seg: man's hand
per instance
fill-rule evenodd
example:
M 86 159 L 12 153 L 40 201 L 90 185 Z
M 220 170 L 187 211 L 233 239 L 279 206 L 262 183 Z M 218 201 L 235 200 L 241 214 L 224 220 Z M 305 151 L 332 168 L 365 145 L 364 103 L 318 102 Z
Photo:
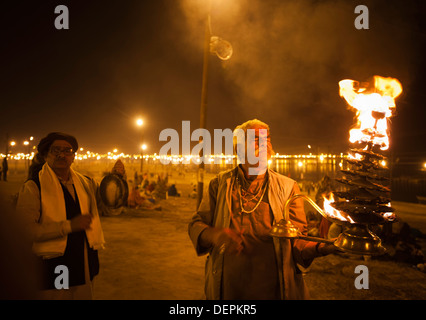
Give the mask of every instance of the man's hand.
M 76 232 L 85 230 L 90 228 L 90 227 L 92 220 L 92 215 L 88 214 L 83 214 L 85 215 L 79 215 L 71 219 L 71 228 L 72 232 Z
M 339 250 L 334 244 L 322 243 L 320 243 L 317 248 L 318 248 L 318 253 L 319 253 L 324 256 L 327 255 L 338 252 Z
M 212 245 L 220 250 L 220 253 L 224 253 L 225 251 L 229 253 L 241 253 L 244 248 L 243 244 L 242 231 L 237 233 L 229 228 L 207 228 L 201 235 L 201 243 L 203 246 Z

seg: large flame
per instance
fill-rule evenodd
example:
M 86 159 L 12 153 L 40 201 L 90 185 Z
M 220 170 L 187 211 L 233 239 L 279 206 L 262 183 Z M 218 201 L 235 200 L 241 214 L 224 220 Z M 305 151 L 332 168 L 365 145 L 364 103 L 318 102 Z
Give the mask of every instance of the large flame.
M 358 142 L 367 143 L 366 149 L 373 146 L 379 146 L 381 150 L 387 150 L 389 147 L 389 140 L 387 123 L 395 108 L 395 99 L 402 93 L 402 87 L 400 83 L 397 79 L 374 76 L 372 83 L 360 83 L 357 81 L 345 79 L 339 82 L 340 94 L 347 102 L 350 106 L 356 109 L 357 113 L 357 123 L 350 131 L 349 141 L 352 143 Z M 324 195 L 324 210 L 326 214 L 332 218 L 354 223 L 350 216 L 334 208 L 331 204 L 335 202 L 332 192 L 328 197 Z M 353 155 L 349 154 L 349 158 L 357 160 L 362 160 L 362 156 L 358 154 Z M 389 212 L 384 215 L 390 218 L 393 213 Z
M 355 127 L 350 130 L 350 137 L 349 139 L 351 143 L 360 142 L 370 142 L 374 145 L 379 145 L 381 150 L 387 150 L 389 147 L 389 140 L 387 122 L 392 113 L 395 108 L 395 98 L 400 95 L 402 91 L 402 87 L 399 81 L 393 78 L 386 78 L 378 76 L 374 76 L 374 84 L 362 84 L 353 80 L 343 80 L 339 82 L 340 91 L 340 95 L 345 98 L 349 105 L 357 110 L 357 123 Z

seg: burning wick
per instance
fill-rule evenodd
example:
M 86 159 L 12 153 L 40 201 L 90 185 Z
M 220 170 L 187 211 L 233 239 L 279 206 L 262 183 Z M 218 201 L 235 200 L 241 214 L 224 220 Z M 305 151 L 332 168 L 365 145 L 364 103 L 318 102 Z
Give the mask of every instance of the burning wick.
M 332 218 L 337 219 L 342 221 L 346 221 L 351 223 L 355 223 L 351 217 L 338 210 L 334 208 L 331 204 L 335 202 L 333 193 L 329 193 L 328 199 L 326 195 L 323 195 L 324 201 L 324 211 Z

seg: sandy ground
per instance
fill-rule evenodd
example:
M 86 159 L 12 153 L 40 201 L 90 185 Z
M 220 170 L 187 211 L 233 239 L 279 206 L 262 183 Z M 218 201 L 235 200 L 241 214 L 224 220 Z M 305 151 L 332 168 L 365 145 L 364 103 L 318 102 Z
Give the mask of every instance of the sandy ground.
M 162 211 L 135 209 L 126 209 L 121 215 L 101 218 L 107 244 L 106 249 L 100 252 L 100 273 L 95 280 L 95 300 L 196 300 L 203 299 L 205 257 L 197 257 L 187 234 L 187 225 L 195 209 L 196 200 L 189 197 L 192 179 L 183 179 L 175 178 L 173 181 L 183 196 L 177 198 L 173 197 L 161 201 Z M 362 257 L 344 254 L 334 255 L 317 258 L 305 272 L 305 278 L 313 299 L 340 300 L 363 300 L 367 299 L 378 300 L 388 299 L 409 300 L 426 299 L 426 275 L 409 264 L 378 260 L 374 258 L 367 260 Z M 426 234 L 426 205 L 393 202 L 399 216 L 411 225 Z M 23 178 L 10 176 L 9 182 L 0 181 L 0 192 L 8 197 L 17 192 Z M 357 276 L 354 269 L 358 265 L 368 266 L 368 289 L 356 289 L 354 284 Z M 423 253 L 426 247 L 423 239 Z

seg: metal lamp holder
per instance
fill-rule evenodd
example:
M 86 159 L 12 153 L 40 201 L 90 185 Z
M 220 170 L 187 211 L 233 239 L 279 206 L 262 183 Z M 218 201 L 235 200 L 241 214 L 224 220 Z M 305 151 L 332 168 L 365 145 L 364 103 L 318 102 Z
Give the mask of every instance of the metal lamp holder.
M 284 210 L 284 218 L 275 224 L 270 231 L 270 236 L 278 238 L 295 239 L 301 239 L 316 242 L 326 243 L 335 245 L 341 251 L 349 253 L 365 255 L 380 255 L 384 253 L 386 249 L 381 244 L 381 239 L 370 230 L 367 224 L 351 223 L 333 218 L 326 214 L 312 199 L 305 195 L 301 194 L 296 194 L 287 200 Z M 311 204 L 313 208 L 317 210 L 323 217 L 330 221 L 343 226 L 345 230 L 334 240 L 327 239 L 303 235 L 289 218 L 290 214 L 290 206 L 298 198 L 301 198 Z

